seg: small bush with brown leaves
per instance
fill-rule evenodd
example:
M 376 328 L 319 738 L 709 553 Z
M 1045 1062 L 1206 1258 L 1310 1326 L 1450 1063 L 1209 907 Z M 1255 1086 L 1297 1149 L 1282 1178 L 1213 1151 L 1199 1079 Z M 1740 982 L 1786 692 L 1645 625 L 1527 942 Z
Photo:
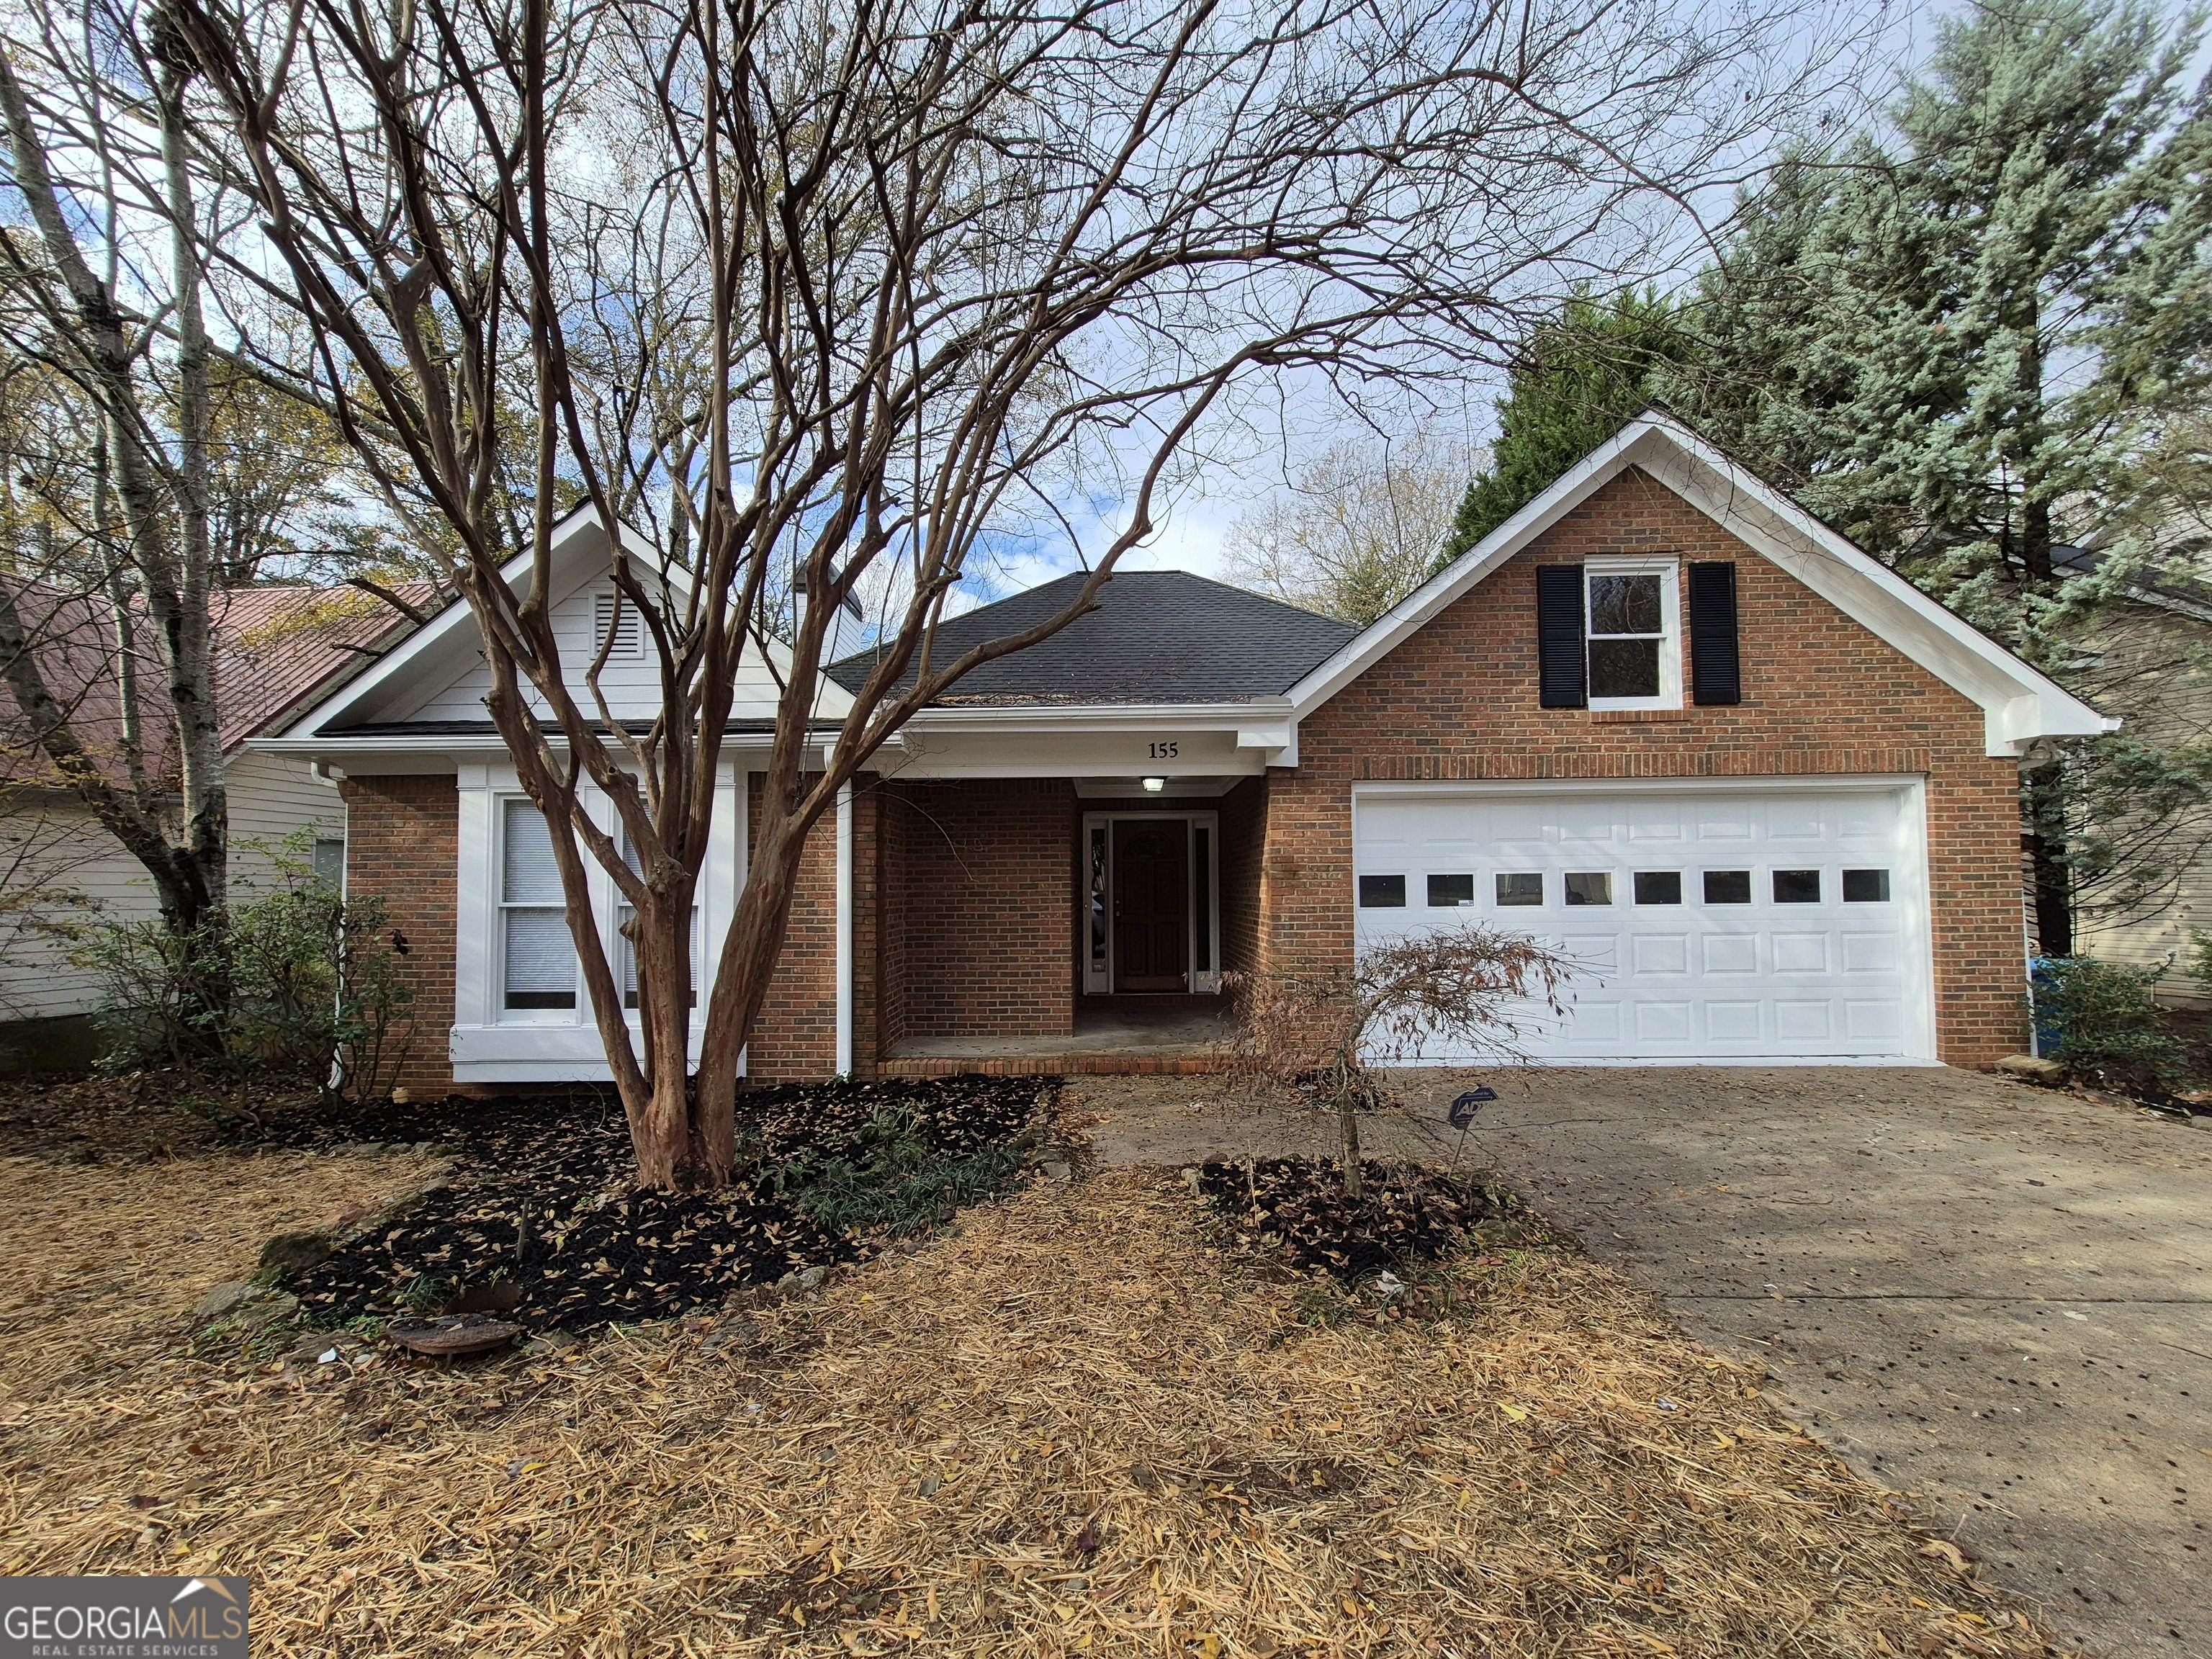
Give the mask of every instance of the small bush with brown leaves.
M 1365 1162 L 1364 1192 L 1357 1200 L 1347 1196 L 1335 1160 L 1285 1158 L 1202 1165 L 1198 1192 L 1227 1218 L 1241 1242 L 1255 1244 L 1278 1240 L 1285 1260 L 1296 1267 L 1324 1270 L 1341 1280 L 1354 1281 L 1411 1261 L 1436 1258 L 1462 1243 L 1468 1229 L 1501 1212 L 1502 1199 L 1472 1180 L 1416 1166 Z

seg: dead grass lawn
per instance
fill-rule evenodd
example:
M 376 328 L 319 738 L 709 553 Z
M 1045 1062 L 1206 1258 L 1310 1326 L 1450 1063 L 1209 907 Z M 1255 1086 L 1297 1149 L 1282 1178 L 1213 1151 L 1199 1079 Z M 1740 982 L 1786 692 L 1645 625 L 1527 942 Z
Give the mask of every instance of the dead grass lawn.
M 267 1232 L 328 1219 L 424 1176 L 426 1158 L 210 1156 L 125 1166 L 0 1162 L 0 1454 L 7 1466 L 0 1572 L 227 1571 L 252 1575 L 258 1654 L 620 1656 L 743 1653 L 1507 1655 L 1856 1655 L 2047 1652 L 2027 1620 L 1983 1593 L 1842 1466 L 1766 1407 L 1741 1371 L 1693 1348 L 1636 1289 L 1581 1258 L 1540 1252 L 1468 1267 L 1481 1311 L 1441 1326 L 1299 1323 L 1310 1291 L 1202 1250 L 1201 1218 L 1172 1176 L 1128 1168 L 1030 1190 L 965 1217 L 958 1233 L 852 1273 L 817 1298 L 459 1370 L 393 1360 L 287 1371 L 190 1354 L 179 1316 L 211 1282 L 244 1273 Z

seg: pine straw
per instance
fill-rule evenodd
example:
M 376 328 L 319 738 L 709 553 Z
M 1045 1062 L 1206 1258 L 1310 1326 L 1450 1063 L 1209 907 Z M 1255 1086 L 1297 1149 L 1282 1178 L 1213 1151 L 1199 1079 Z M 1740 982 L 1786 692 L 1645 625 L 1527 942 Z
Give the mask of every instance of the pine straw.
M 261 1159 L 115 1171 L 0 1165 L 8 1259 L 64 1264 L 8 1310 L 0 1439 L 11 1474 L 0 1527 L 0 1572 L 249 1571 L 258 1654 L 607 1656 L 757 1653 L 1514 1655 L 2044 1653 L 2032 1628 L 1939 1558 L 1867 1487 L 1762 1403 L 1742 1371 L 1689 1345 L 1636 1289 L 1584 1260 L 1557 1253 L 1486 1259 L 1482 1314 L 1451 1325 L 1296 1322 L 1319 1291 L 1204 1249 L 1204 1218 L 1170 1175 L 1118 1168 L 1071 1186 L 1048 1182 L 969 1214 L 957 1234 L 859 1268 L 817 1297 L 468 1368 L 392 1360 L 289 1371 L 191 1358 L 173 1316 L 213 1277 L 249 1263 L 261 1230 L 370 1199 L 410 1171 L 397 1159 Z M 222 1249 L 180 1254 L 172 1242 L 189 1224 Z

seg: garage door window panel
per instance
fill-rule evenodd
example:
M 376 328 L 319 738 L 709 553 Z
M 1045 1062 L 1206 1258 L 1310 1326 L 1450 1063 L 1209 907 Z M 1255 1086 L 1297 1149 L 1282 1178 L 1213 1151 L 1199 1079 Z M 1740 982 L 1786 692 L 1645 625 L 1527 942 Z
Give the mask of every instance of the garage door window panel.
M 1637 872 L 1633 878 L 1633 894 L 1635 904 L 1641 906 L 1664 905 L 1680 905 L 1682 902 L 1682 878 L 1680 872 Z
M 1405 908 L 1407 904 L 1407 882 L 1404 874 L 1390 875 L 1362 875 L 1358 880 L 1358 897 L 1361 908 Z
M 1593 560 L 1584 565 L 1589 708 L 1598 710 L 1680 707 L 1681 700 L 1681 650 L 1679 629 L 1679 579 L 1674 562 Z
M 1709 871 L 1703 872 L 1703 902 L 1708 905 L 1748 905 L 1751 902 L 1751 873 L 1748 870 Z
M 1776 904 L 1818 904 L 1821 898 L 1821 872 L 1816 869 L 1778 869 L 1772 872 L 1772 897 Z
M 1426 881 L 1428 905 L 1431 908 L 1462 908 L 1470 906 L 1474 902 L 1474 879 L 1472 873 L 1460 874 L 1428 875 Z
M 1612 879 L 1609 872 L 1566 872 L 1563 883 L 1565 903 L 1570 906 L 1610 906 L 1612 902 Z
M 1521 873 L 1498 873 L 1495 879 L 1496 902 L 1501 907 L 1541 906 L 1544 902 L 1544 878 L 1540 872 Z
M 1843 900 L 1848 903 L 1887 903 L 1891 899 L 1890 872 L 1887 869 L 1846 869 L 1843 873 Z

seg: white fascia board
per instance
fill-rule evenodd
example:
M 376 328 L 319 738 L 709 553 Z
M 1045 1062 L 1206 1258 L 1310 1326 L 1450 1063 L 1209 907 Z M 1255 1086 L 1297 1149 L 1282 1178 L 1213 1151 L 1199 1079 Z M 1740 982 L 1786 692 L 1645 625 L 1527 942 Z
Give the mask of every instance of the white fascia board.
M 377 703 L 404 686 L 419 703 L 426 684 L 441 689 L 471 669 L 481 652 L 481 639 L 466 602 L 456 599 L 385 654 L 288 724 L 277 737 L 307 737 L 329 723 Z M 549 604 L 559 605 L 605 567 L 606 538 L 600 524 L 586 507 L 572 511 L 554 526 L 550 544 L 553 565 Z M 680 605 L 690 592 L 688 576 L 678 568 L 660 573 L 648 550 L 639 546 L 629 532 L 618 526 L 616 532 L 641 581 L 665 585 L 672 601 Z M 530 574 L 532 556 L 526 551 L 510 559 L 501 571 L 511 589 L 520 589 Z
M 2092 735 L 2117 729 L 2118 722 L 2098 713 L 1832 530 L 1799 506 L 1670 418 L 1649 413 L 1627 425 L 1460 559 L 1425 583 L 1291 689 L 1291 702 L 1300 716 L 1325 702 L 1527 547 L 1589 495 L 1632 466 L 1642 469 L 1885 641 L 1984 709 L 1986 753 L 2011 757 L 2037 738 Z
M 904 724 L 920 732 L 937 728 L 966 731 L 1109 732 L 1158 726 L 1165 722 L 1197 729 L 1286 731 L 1293 723 L 1287 698 L 1270 698 L 1249 702 L 1218 704 L 1132 704 L 1016 706 L 983 706 L 920 710 Z
M 304 738 L 404 685 L 420 697 L 426 681 L 441 690 L 470 669 L 482 647 L 469 605 L 457 599 L 375 662 L 276 734 L 279 738 Z M 604 551 L 604 538 L 598 521 L 586 510 L 569 514 L 554 527 L 550 544 L 556 567 L 568 565 L 596 542 Z M 528 554 L 510 560 L 501 572 L 511 586 L 529 572 Z

